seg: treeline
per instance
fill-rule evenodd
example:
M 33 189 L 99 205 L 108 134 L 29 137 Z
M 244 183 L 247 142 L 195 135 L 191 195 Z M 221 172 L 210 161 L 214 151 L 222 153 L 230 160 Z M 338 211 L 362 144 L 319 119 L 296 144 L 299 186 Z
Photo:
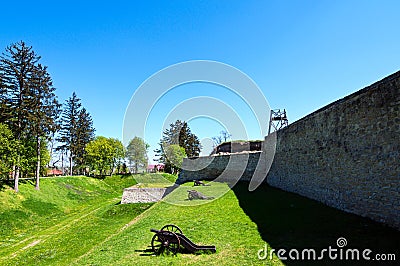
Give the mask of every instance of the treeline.
M 86 155 L 85 157 L 88 169 L 90 169 L 90 174 L 99 175 L 111 174 L 115 172 L 132 173 L 139 173 L 139 171 L 145 170 L 148 162 L 148 158 L 147 154 L 149 146 L 143 139 L 137 136 L 130 140 L 126 148 L 119 140 L 112 138 L 107 138 L 99 136 L 87 144 L 85 149 Z M 167 129 L 163 132 L 163 136 L 159 143 L 160 148 L 155 150 L 158 162 L 164 164 L 164 171 L 173 174 L 177 174 L 181 168 L 183 159 L 187 157 L 191 158 L 199 156 L 201 149 L 201 145 L 197 136 L 191 132 L 187 122 L 183 121 L 177 120 Z
M 64 152 L 70 157 L 71 173 L 73 162 L 79 167 L 84 162 L 84 148 L 94 137 L 93 121 L 86 109 L 81 106 L 80 100 L 74 93 L 62 107 L 55 93 L 56 89 L 53 85 L 52 79 L 45 66 L 40 63 L 41 58 L 32 48 L 22 41 L 6 47 L 0 58 L 0 178 L 14 179 L 14 189 L 18 192 L 19 178 L 34 175 L 36 189 L 39 189 L 40 175 L 49 163 L 53 147 L 49 151 L 48 146 L 56 141 L 61 145 L 55 149 Z
M 40 176 L 46 175 L 47 169 L 61 167 L 62 174 L 104 175 L 119 172 L 139 173 L 139 169 L 146 169 L 148 161 L 147 152 L 149 146 L 142 138 L 134 137 L 126 147 L 117 139 L 99 136 L 95 138 L 92 116 L 82 104 L 75 92 L 63 104 L 59 103 L 51 77 L 46 67 L 40 63 L 41 57 L 35 53 L 32 48 L 22 41 L 6 47 L 0 58 L 0 179 L 14 180 L 14 189 L 18 192 L 19 179 L 23 177 L 34 177 L 36 190 L 40 188 Z M 201 147 L 198 137 L 192 133 L 187 122 L 178 120 L 163 132 L 163 137 L 160 141 L 160 148 L 156 150 L 159 162 L 164 163 L 166 172 L 176 173 L 180 170 L 183 157 L 195 157 L 199 155 Z M 65 160 L 69 161 L 64 165 Z

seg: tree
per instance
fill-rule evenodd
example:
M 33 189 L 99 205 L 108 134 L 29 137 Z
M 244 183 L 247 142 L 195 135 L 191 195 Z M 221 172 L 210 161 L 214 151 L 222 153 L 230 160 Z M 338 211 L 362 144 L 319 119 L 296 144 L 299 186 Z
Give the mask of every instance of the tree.
M 111 174 L 117 162 L 122 160 L 125 156 L 125 151 L 122 143 L 118 140 L 112 138 L 108 138 L 101 136 L 99 136 L 87 144 L 85 149 L 86 153 L 86 158 L 88 163 L 92 169 L 99 171 L 100 175 L 104 175 L 107 170 L 111 170 Z
M 43 173 L 50 160 L 50 154 L 48 148 L 48 144 L 46 139 L 43 139 L 40 143 L 40 149 L 39 153 L 41 157 L 37 158 L 38 151 L 37 150 L 37 142 L 36 137 L 32 136 L 33 137 L 25 138 L 23 140 L 23 144 L 19 145 L 19 149 L 21 153 L 20 160 L 20 176 L 27 175 L 34 172 L 36 176 L 36 172 L 38 165 L 39 161 L 39 175 Z
M 17 151 L 18 146 L 15 140 L 11 130 L 9 129 L 7 125 L 1 124 L 0 125 L 0 179 L 4 178 L 9 179 L 10 172 L 12 171 L 12 166 L 16 163 Z
M 57 151 L 69 151 L 69 174 L 73 175 L 73 162 L 77 167 L 78 171 L 85 166 L 85 147 L 94 137 L 94 131 L 93 122 L 91 116 L 81 104 L 80 100 L 74 92 L 70 98 L 66 100 L 61 119 L 61 127 L 57 141 L 63 144 L 56 148 Z
M 75 145 L 77 141 L 77 131 L 78 115 L 81 105 L 80 100 L 77 96 L 75 92 L 73 92 L 72 96 L 66 100 L 62 114 L 61 120 L 60 133 L 59 131 L 60 136 L 56 140 L 63 144 L 56 148 L 59 150 L 69 150 L 69 163 L 70 175 L 73 175 L 72 166 L 73 159 L 75 154 Z
M 165 148 L 171 145 L 178 145 L 184 149 L 186 156 L 190 158 L 199 156 L 201 149 L 201 145 L 199 140 L 197 136 L 192 133 L 187 123 L 184 121 L 177 120 L 174 124 L 170 124 L 170 128 L 165 130 L 163 133 L 163 137 L 160 142 L 160 149 L 156 150 L 155 151 L 159 157 L 159 161 L 164 162 L 166 170 L 171 169 L 175 168 L 170 166 L 171 163 L 167 156 L 166 157 Z
M 223 142 L 226 142 L 232 135 L 227 132 L 228 131 L 222 130 L 224 131 L 220 131 L 220 135 L 213 137 L 212 138 L 214 142 L 214 145 L 215 147 L 219 145 Z
M 183 158 L 187 157 L 185 151 L 185 149 L 176 144 L 172 144 L 174 145 L 169 145 L 165 146 L 164 145 L 165 155 L 169 163 L 169 166 L 171 170 L 171 173 L 174 174 L 178 173 L 182 166 Z
M 0 72 L 2 92 L 2 106 L 7 107 L 5 113 L 7 117 L 6 121 L 12 131 L 18 143 L 21 143 L 21 141 L 26 135 L 29 124 L 32 119 L 33 102 L 34 96 L 32 86 L 37 64 L 40 58 L 32 49 L 23 42 L 22 41 L 6 47 L 5 51 L 0 58 Z M 21 149 L 17 150 L 17 159 L 13 167 L 14 177 L 14 190 L 18 193 L 18 186 L 20 169 Z M 8 100 L 4 100 L 5 96 Z
M 135 174 L 139 172 L 138 171 L 139 167 L 147 167 L 148 157 L 147 158 L 147 153 L 149 146 L 142 138 L 138 137 L 134 137 L 129 143 L 127 147 L 127 158 L 131 166 L 133 165 Z
M 108 138 L 108 141 L 112 147 L 112 158 L 110 168 L 111 166 L 111 173 L 113 173 L 116 168 L 120 168 L 126 156 L 126 150 L 121 141 L 117 139 L 113 138 Z
M 76 133 L 77 135 L 75 147 L 75 161 L 78 171 L 86 168 L 85 155 L 85 147 L 90 141 L 94 139 L 94 132 L 95 130 L 93 126 L 93 121 L 90 115 L 84 107 L 79 111 L 78 115 L 77 128 Z
M 48 68 L 39 64 L 34 71 L 33 82 L 31 89 L 34 95 L 33 100 L 32 119 L 31 124 L 31 131 L 36 140 L 36 155 L 35 188 L 39 190 L 39 180 L 41 165 L 41 149 L 42 151 L 41 143 L 43 138 L 48 140 L 50 136 L 55 133 L 58 128 L 57 120 L 60 112 L 60 105 L 54 92 L 55 88 L 53 87 L 52 80 L 46 69 Z
M 4 71 L 3 73 L 2 68 L 0 68 L 0 123 L 4 123 L 8 121 L 11 117 L 11 106 L 8 92 L 7 85 L 5 82 Z

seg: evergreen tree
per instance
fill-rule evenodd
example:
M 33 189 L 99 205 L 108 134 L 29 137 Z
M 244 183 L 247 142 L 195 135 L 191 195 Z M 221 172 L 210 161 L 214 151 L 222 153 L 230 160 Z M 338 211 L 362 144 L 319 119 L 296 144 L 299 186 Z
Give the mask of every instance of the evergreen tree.
M 21 141 L 26 135 L 29 124 L 32 119 L 33 101 L 34 97 L 32 87 L 36 66 L 40 58 L 33 50 L 22 41 L 6 47 L 5 51 L 0 58 L 1 95 L 1 105 L 5 107 L 2 111 L 2 120 L 7 123 L 14 134 L 17 142 L 21 144 Z M 21 149 L 18 149 L 17 159 L 13 167 L 14 173 L 14 189 L 18 193 L 18 186 L 20 170 Z
M 201 145 L 199 140 L 197 136 L 191 132 L 187 122 L 178 120 L 175 123 L 171 124 L 169 129 L 164 130 L 163 137 L 160 142 L 160 149 L 155 150 L 160 162 L 164 162 L 166 170 L 170 169 L 174 169 L 172 161 L 168 159 L 166 151 L 166 147 L 173 145 L 178 145 L 184 149 L 185 153 L 188 158 L 195 157 L 199 156 L 201 149 Z
M 11 116 L 10 99 L 9 101 L 7 86 L 5 82 L 4 74 L 1 70 L 3 69 L 1 67 L 0 69 L 0 123 L 5 123 Z
M 90 141 L 94 139 L 94 130 L 92 118 L 85 108 L 82 108 L 80 100 L 74 92 L 70 98 L 66 100 L 61 119 L 61 123 L 59 136 L 56 140 L 63 144 L 56 148 L 57 151 L 69 151 L 69 174 L 73 175 L 73 163 L 79 172 L 86 167 L 85 160 L 85 147 Z
M 41 165 L 41 153 L 42 147 L 41 143 L 43 139 L 48 140 L 51 135 L 58 129 L 57 119 L 60 111 L 60 105 L 54 92 L 55 90 L 52 84 L 52 80 L 47 71 L 47 68 L 39 64 L 34 72 L 33 79 L 34 82 L 31 87 L 34 97 L 33 99 L 34 107 L 31 111 L 32 112 L 31 129 L 32 134 L 35 138 L 36 144 L 36 153 L 35 188 L 39 191 L 39 180 Z
M 80 100 L 77 96 L 75 92 L 73 92 L 72 96 L 65 101 L 64 107 L 61 118 L 61 122 L 59 136 L 56 140 L 63 144 L 56 148 L 56 150 L 69 150 L 69 174 L 73 176 L 73 160 L 75 155 L 78 136 L 77 134 L 78 122 L 78 116 L 81 106 Z
M 75 147 L 75 158 L 74 162 L 78 171 L 78 172 L 85 171 L 87 165 L 85 161 L 85 148 L 88 143 L 94 139 L 94 134 L 95 130 L 93 126 L 93 122 L 92 118 L 85 108 L 82 108 L 78 114 L 77 126 L 76 133 L 77 135 Z

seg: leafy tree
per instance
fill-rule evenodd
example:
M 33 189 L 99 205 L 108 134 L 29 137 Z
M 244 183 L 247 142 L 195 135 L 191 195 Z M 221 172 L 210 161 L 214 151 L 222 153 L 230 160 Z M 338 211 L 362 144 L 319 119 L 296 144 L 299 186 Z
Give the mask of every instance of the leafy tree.
M 159 157 L 159 161 L 165 163 L 165 168 L 167 172 L 169 169 L 173 170 L 175 169 L 166 155 L 165 148 L 171 145 L 178 145 L 184 149 L 186 156 L 190 158 L 199 156 L 201 149 L 201 145 L 199 140 L 197 136 L 192 133 L 187 123 L 184 121 L 177 120 L 175 123 L 171 124 L 169 129 L 166 129 L 163 133 L 163 137 L 160 143 L 160 149 L 156 150 L 155 151 Z
M 138 172 L 139 167 L 147 167 L 148 158 L 147 153 L 149 146 L 142 138 L 138 137 L 134 137 L 129 143 L 127 147 L 127 158 L 129 162 L 130 165 L 133 166 L 135 173 L 139 173 Z
M 101 136 L 99 136 L 87 144 L 85 149 L 86 153 L 86 158 L 88 162 L 92 169 L 99 171 L 100 175 L 104 175 L 107 170 L 111 170 L 111 174 L 116 164 L 116 162 L 121 161 L 125 156 L 125 151 L 122 143 L 118 140 L 112 138 L 108 138 Z
M 172 144 L 174 145 L 169 145 L 165 146 L 164 145 L 165 155 L 169 163 L 169 166 L 171 170 L 171 173 L 174 174 L 178 173 L 182 166 L 183 158 L 187 157 L 185 151 L 185 149 L 176 144 Z
M 121 141 L 117 139 L 113 138 L 108 138 L 108 141 L 113 148 L 112 153 L 113 153 L 110 167 L 111 169 L 111 173 L 113 173 L 116 168 L 120 168 L 126 156 L 126 150 Z
M 6 121 L 13 133 L 18 143 L 21 143 L 22 138 L 27 135 L 29 125 L 32 120 L 32 110 L 34 110 L 33 101 L 35 95 L 32 89 L 34 82 L 34 78 L 37 68 L 37 63 L 40 58 L 33 50 L 22 41 L 6 47 L 5 51 L 0 58 L 0 71 L 1 83 L 2 107 L 6 107 L 3 112 L 6 117 Z M 17 159 L 13 167 L 14 173 L 14 189 L 18 193 L 18 186 L 20 169 L 21 149 L 17 150 Z
M 15 140 L 11 130 L 6 126 L 8 125 L 0 124 L 0 179 L 5 178 L 9 179 L 10 172 L 12 171 L 12 166 L 15 164 L 17 155 L 17 150 L 18 146 Z
M 40 143 L 40 149 L 39 153 L 41 158 L 37 158 L 37 142 L 36 138 L 32 136 L 32 137 L 28 138 L 24 138 L 21 145 L 18 146 L 21 152 L 20 163 L 20 173 L 21 177 L 25 175 L 26 176 L 34 172 L 36 176 L 36 171 L 39 161 L 39 175 L 43 173 L 50 160 L 50 153 L 47 146 L 47 140 L 43 139 Z

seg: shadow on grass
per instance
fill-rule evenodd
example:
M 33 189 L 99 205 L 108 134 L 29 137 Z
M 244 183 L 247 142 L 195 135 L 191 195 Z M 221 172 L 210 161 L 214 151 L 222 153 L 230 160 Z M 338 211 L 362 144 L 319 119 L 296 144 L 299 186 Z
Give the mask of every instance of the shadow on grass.
M 3 191 L 6 187 L 6 185 L 10 186 L 12 185 L 11 182 L 10 182 L 6 180 L 1 180 L 0 178 L 0 191 Z
M 0 179 L 0 191 L 1 191 L 5 190 L 7 186 L 11 188 L 14 188 L 14 179 L 10 179 L 8 180 L 4 179 Z M 21 179 L 19 180 L 19 184 L 26 184 L 35 185 L 34 179 L 32 178 L 28 179 Z
M 330 260 L 329 255 L 325 253 L 324 260 L 316 261 L 309 260 L 305 261 L 286 260 L 282 262 L 287 265 L 365 265 L 367 261 L 362 259 L 362 251 L 367 248 L 372 250 L 370 257 L 380 254 L 395 254 L 396 262 L 400 262 L 400 232 L 366 218 L 340 211 L 304 197 L 265 185 L 261 186 L 252 192 L 248 192 L 248 183 L 238 183 L 233 189 L 244 212 L 257 224 L 259 232 L 263 240 L 269 244 L 276 251 L 282 248 L 288 251 L 284 254 L 288 258 L 288 252 L 294 248 L 300 251 L 306 249 L 314 248 L 319 256 L 322 249 L 338 248 L 336 242 L 339 237 L 343 237 L 348 241 L 343 251 L 356 248 L 360 250 L 360 261 L 350 260 Z M 374 261 L 373 265 L 387 265 L 389 261 L 383 262 Z
M 142 250 L 135 250 L 135 252 L 139 252 L 142 253 L 138 255 L 141 256 L 155 256 L 155 254 L 152 248 L 150 246 L 149 248 Z

